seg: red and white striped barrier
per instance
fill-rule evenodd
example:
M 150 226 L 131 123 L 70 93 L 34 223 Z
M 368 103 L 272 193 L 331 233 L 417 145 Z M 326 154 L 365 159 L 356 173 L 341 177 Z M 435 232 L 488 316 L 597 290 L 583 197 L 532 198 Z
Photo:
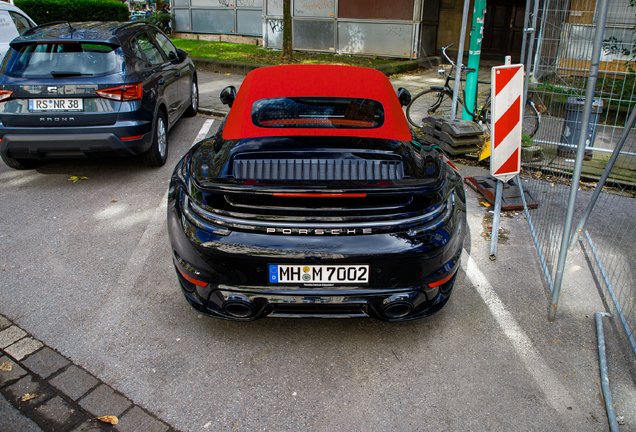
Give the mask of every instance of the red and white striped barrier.
M 524 68 L 522 64 L 492 67 L 492 86 L 491 141 L 490 174 L 503 181 L 510 179 L 520 172 L 522 131 Z

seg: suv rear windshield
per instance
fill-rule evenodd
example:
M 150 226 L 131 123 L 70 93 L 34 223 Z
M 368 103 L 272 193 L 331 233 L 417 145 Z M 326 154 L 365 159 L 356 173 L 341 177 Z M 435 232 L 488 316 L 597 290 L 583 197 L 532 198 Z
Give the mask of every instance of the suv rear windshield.
M 266 128 L 327 128 L 350 129 L 371 129 L 381 127 L 384 122 L 384 110 L 381 103 L 372 99 L 352 98 L 306 97 L 289 97 L 285 98 L 271 98 L 258 100 L 253 104 L 251 113 L 252 121 L 255 126 Z
M 64 43 L 52 42 L 50 43 L 42 43 L 24 44 L 10 50 L 7 55 L 7 59 L 3 66 L 2 73 L 12 77 L 22 78 L 39 77 L 100 76 L 119 72 L 123 70 L 124 59 L 120 49 L 106 44 L 74 42 Z

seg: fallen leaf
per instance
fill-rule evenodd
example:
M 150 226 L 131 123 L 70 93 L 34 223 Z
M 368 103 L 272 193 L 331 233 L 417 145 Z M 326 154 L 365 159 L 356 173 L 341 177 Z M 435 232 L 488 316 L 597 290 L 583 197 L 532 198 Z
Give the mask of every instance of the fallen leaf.
M 109 423 L 113 425 L 119 424 L 118 423 L 118 418 L 115 416 L 108 415 L 104 416 L 98 417 L 96 419 L 102 421 L 100 422 Z
M 227 76 L 232 75 L 229 73 L 224 74 Z
M 112 200 L 109 202 L 114 203 L 119 202 L 116 200 Z
M 78 182 L 80 180 L 88 180 L 88 177 L 81 176 L 71 176 L 68 180 L 73 182 L 74 183 Z
M 21 402 L 25 402 L 38 397 L 40 395 L 38 394 L 34 394 L 26 393 L 20 398 Z
M 491 204 L 487 202 L 480 202 L 480 204 L 486 207 L 491 207 Z
M 551 342 L 555 343 L 559 343 L 563 341 L 556 339 L 558 340 L 554 340 Z
M 0 366 L 0 371 L 4 371 L 8 372 L 12 371 L 13 362 L 5 361 Z

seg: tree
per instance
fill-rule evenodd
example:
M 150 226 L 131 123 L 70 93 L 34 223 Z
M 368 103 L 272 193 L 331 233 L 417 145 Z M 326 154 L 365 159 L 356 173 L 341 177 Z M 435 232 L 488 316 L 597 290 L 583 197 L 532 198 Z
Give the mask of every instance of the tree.
M 292 30 L 291 7 L 291 0 L 283 0 L 283 39 L 281 57 L 281 61 L 286 62 L 293 62 L 292 37 Z

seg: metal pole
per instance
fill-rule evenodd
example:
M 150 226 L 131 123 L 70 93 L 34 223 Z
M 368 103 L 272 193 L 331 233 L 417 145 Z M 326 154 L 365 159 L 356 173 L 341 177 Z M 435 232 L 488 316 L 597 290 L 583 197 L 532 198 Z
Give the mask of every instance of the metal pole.
M 575 231 L 572 236 L 569 246 L 569 251 L 573 250 L 586 223 L 597 201 L 609 175 L 617 159 L 636 120 L 636 107 L 630 115 L 619 138 L 616 146 L 593 193 L 590 201 Z
M 475 0 L 473 12 L 473 17 L 469 48 L 468 62 L 467 67 L 476 71 L 467 73 L 464 106 L 466 109 L 462 110 L 462 120 L 469 121 L 473 121 L 473 116 L 467 111 L 475 112 L 475 108 L 477 99 L 477 90 L 479 67 L 481 51 L 481 46 L 483 38 L 484 17 L 486 6 L 486 0 Z
M 537 22 L 537 18 L 539 5 L 539 0 L 534 0 L 534 6 L 532 27 L 524 29 L 524 38 L 527 32 L 531 34 L 528 50 L 528 54 L 526 62 L 526 74 L 524 83 L 523 100 L 523 105 L 522 105 L 525 115 L 527 93 L 530 80 L 530 74 L 532 62 L 532 51 L 534 47 L 535 35 Z M 523 56 L 520 61 L 523 62 Z
M 595 319 L 597 331 L 598 346 L 600 371 L 603 397 L 605 402 L 606 409 L 610 430 L 612 432 L 619 432 L 619 430 L 610 387 L 609 386 L 609 381 L 604 339 L 603 324 L 602 320 L 604 316 L 611 317 L 610 314 L 603 312 L 597 312 L 595 315 Z
M 455 120 L 456 116 L 457 100 L 459 92 L 459 88 L 461 81 L 461 76 L 464 46 L 465 42 L 467 21 L 469 12 L 470 0 L 464 0 L 464 5 L 462 23 L 461 33 L 458 50 L 458 55 L 456 63 L 456 68 L 453 99 L 452 98 L 451 120 Z
M 491 233 L 490 256 L 490 260 L 496 260 L 496 256 L 498 243 L 499 228 L 500 222 L 501 205 L 501 201 L 503 186 L 503 182 L 497 178 L 497 183 L 494 212 L 492 228 Z
M 524 29 L 522 43 L 522 48 L 520 58 L 520 63 L 523 63 L 523 60 L 525 56 L 526 47 L 527 39 L 527 33 L 529 32 L 525 31 L 529 28 L 529 10 L 531 3 L 534 0 L 527 0 L 526 3 L 524 21 Z M 531 49 L 528 51 L 531 52 Z
M 581 123 L 581 132 L 579 139 L 574 170 L 572 180 L 565 223 L 555 278 L 554 288 L 548 316 L 548 321 L 554 321 L 564 272 L 568 249 L 568 245 L 571 231 L 577 194 L 582 170 L 585 149 L 586 133 L 590 120 L 593 101 L 598 74 L 600 57 L 608 9 L 608 0 L 599 0 L 599 11 L 591 59 L 590 69 L 586 91 L 586 96 Z

